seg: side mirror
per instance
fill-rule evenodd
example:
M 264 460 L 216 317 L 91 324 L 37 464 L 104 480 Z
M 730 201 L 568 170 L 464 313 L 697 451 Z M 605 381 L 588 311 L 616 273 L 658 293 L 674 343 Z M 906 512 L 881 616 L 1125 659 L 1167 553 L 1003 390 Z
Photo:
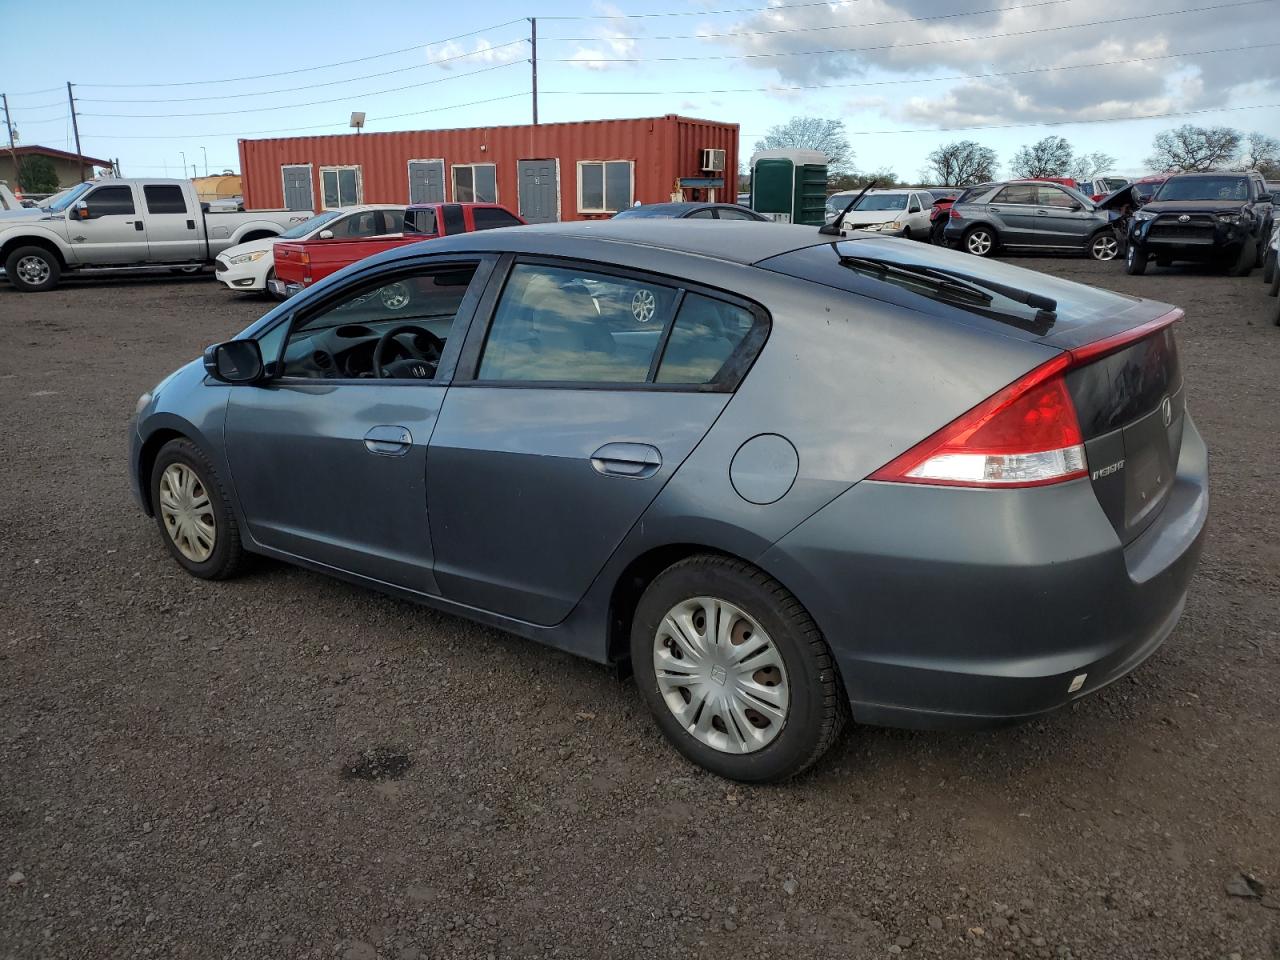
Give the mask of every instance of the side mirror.
M 1076 212 L 1080 211 L 1084 209 L 1083 205 L 1078 202 L 1071 202 L 1069 209 L 1072 211 Z
M 1273 198 L 1273 194 L 1269 193 L 1263 193 L 1257 198 L 1257 202 L 1262 203 L 1269 203 L 1274 202 Z
M 263 379 L 264 369 L 260 346 L 255 339 L 228 341 L 210 346 L 203 353 L 203 363 L 208 375 L 219 381 L 230 384 L 253 383 Z
M 90 212 L 86 201 L 81 200 L 76 203 L 74 207 L 74 214 L 77 219 L 82 220 L 86 220 L 90 218 Z
M 335 238 L 332 230 L 325 229 L 321 231 L 318 235 L 318 239 L 325 240 L 329 240 Z

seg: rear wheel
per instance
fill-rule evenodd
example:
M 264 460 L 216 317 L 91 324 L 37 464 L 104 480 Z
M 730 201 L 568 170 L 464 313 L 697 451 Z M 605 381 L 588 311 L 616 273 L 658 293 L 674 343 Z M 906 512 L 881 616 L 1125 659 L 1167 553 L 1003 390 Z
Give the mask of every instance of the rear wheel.
M 1276 273 L 1277 252 L 1273 249 L 1268 249 L 1263 259 L 1262 282 L 1268 285 L 1272 283 Z
M 723 777 L 750 782 L 778 781 L 795 776 L 819 759 L 837 737 L 846 716 L 845 696 L 831 652 L 816 625 L 793 595 L 774 579 L 743 561 L 712 555 L 696 555 L 661 572 L 643 594 L 632 623 L 631 655 L 638 688 L 663 734 L 687 759 Z
M 1228 267 L 1228 275 L 1235 277 L 1243 277 L 1248 275 L 1253 269 L 1256 264 L 1256 257 L 1257 251 L 1256 246 L 1253 242 L 1247 241 L 1242 244 L 1237 256 Z
M 1145 274 L 1147 267 L 1147 254 L 1131 242 L 1126 252 L 1126 272 L 1128 275 L 1139 276 Z
M 1090 258 L 1101 261 L 1110 261 L 1115 259 L 1119 252 L 1119 242 L 1113 230 L 1105 230 L 1097 233 L 1090 240 L 1087 250 Z
M 990 256 L 996 249 L 998 241 L 995 233 L 991 228 L 983 226 L 976 226 L 967 231 L 963 240 L 964 249 L 969 253 L 981 257 Z
M 54 288 L 60 282 L 61 266 L 57 256 L 46 248 L 34 246 L 16 248 L 5 261 L 6 276 L 14 287 L 23 292 L 43 292 Z
M 931 242 L 936 245 L 941 245 L 945 246 L 945 238 L 944 234 L 946 223 L 944 219 L 940 218 L 932 224 L 930 234 Z
M 1270 286 L 1268 290 L 1268 294 L 1273 297 L 1280 295 L 1280 264 L 1278 264 L 1276 270 L 1274 271 Z

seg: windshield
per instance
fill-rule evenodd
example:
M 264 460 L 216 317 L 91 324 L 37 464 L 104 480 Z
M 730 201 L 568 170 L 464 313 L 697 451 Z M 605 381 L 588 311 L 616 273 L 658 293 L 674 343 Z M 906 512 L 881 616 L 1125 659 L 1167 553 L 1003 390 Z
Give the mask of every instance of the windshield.
M 305 238 L 309 234 L 323 225 L 342 215 L 344 211 L 326 211 L 298 224 L 279 235 L 277 239 L 292 240 Z
M 1243 177 L 1229 176 L 1216 177 L 1173 178 L 1166 182 L 1156 194 L 1155 201 L 1245 201 L 1249 199 L 1248 179 Z
M 55 197 L 45 204 L 45 209 L 55 212 L 60 212 L 68 207 L 93 185 L 90 183 L 83 183 Z
M 869 194 L 860 200 L 854 209 L 858 211 L 893 211 L 905 209 L 907 205 L 908 194 Z

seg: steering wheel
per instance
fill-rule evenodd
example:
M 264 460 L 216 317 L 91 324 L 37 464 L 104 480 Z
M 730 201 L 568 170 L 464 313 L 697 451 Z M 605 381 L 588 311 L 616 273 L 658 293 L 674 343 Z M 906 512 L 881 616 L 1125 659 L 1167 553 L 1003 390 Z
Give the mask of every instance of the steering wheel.
M 372 358 L 373 376 L 377 378 L 429 379 L 433 377 L 444 350 L 444 341 L 434 334 L 417 326 L 401 325 L 383 333 L 375 346 Z M 401 359 L 384 361 L 384 357 L 392 346 L 409 355 Z M 403 334 L 413 334 L 413 345 L 409 346 L 395 338 Z M 427 342 L 424 350 L 419 344 L 419 340 Z

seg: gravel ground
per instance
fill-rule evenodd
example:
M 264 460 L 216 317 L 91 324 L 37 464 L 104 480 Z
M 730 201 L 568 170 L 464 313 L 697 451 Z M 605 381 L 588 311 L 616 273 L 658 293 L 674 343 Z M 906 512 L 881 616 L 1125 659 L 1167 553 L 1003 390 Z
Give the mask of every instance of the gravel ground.
M 0 289 L 0 878 L 0 958 L 373 957 L 871 957 L 1280 958 L 1280 522 L 1275 504 L 1280 447 L 1280 338 L 1261 282 L 1172 269 L 1129 279 L 1117 264 L 1023 259 L 1020 264 L 1187 308 L 1180 334 L 1193 411 L 1212 449 L 1215 499 L 1209 544 L 1180 628 L 1136 675 L 1050 719 L 994 733 L 928 734 L 853 728 L 811 774 L 784 787 L 736 787 L 687 765 L 658 737 L 633 688 L 599 667 L 415 606 L 271 562 L 228 584 L 204 584 L 180 572 L 128 495 L 124 423 L 138 394 L 210 342 L 227 337 L 266 309 L 262 301 L 232 295 L 207 278 L 76 283 L 32 297 Z

